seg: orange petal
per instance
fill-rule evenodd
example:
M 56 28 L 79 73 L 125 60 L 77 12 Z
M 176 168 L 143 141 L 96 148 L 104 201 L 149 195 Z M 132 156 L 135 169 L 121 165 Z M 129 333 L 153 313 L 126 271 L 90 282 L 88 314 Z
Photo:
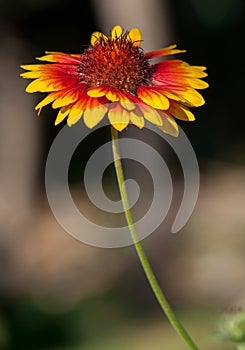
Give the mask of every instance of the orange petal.
M 45 51 L 46 55 L 40 57 L 36 57 L 37 60 L 52 62 L 62 63 L 73 64 L 79 64 L 81 55 L 79 54 L 69 54 L 58 52 L 53 52 Z
M 145 54 L 145 57 L 150 58 L 154 58 L 163 56 L 176 54 L 186 52 L 186 50 L 183 50 L 175 49 L 176 47 L 176 45 L 171 45 L 165 48 L 154 51 L 149 52 Z
M 162 74 L 168 77 L 175 76 L 191 77 L 196 78 L 202 78 L 207 76 L 207 73 L 205 73 L 206 67 L 200 66 L 192 66 L 187 63 L 187 62 L 180 60 L 175 59 L 177 60 L 172 59 L 174 60 L 167 60 L 157 63 L 154 65 L 156 74 L 157 76 Z
M 65 106 L 66 106 L 77 101 L 79 97 L 79 96 L 78 92 L 65 92 L 53 102 L 52 107 L 53 108 L 59 108 Z

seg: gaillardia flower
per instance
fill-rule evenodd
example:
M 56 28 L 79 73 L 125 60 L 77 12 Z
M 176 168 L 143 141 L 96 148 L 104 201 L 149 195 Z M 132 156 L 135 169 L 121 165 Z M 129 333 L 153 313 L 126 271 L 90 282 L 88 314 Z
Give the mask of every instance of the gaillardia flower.
M 207 88 L 208 84 L 200 79 L 206 76 L 205 67 L 197 66 L 192 66 L 181 60 L 165 60 L 151 65 L 151 59 L 185 52 L 185 50 L 178 50 L 175 45 L 155 51 L 144 53 L 140 47 L 141 39 L 141 34 L 138 27 L 124 32 L 120 26 L 115 26 L 108 37 L 99 32 L 92 33 L 91 44 L 82 54 L 69 54 L 57 52 L 48 52 L 37 60 L 51 62 L 44 64 L 23 65 L 22 68 L 29 71 L 21 74 L 23 78 L 36 79 L 27 86 L 26 91 L 30 93 L 37 92 L 47 92 L 48 94 L 35 108 L 39 113 L 44 106 L 52 102 L 52 108 L 60 108 L 55 122 L 55 126 L 66 118 L 69 126 L 77 122 L 83 117 L 84 123 L 90 128 L 95 127 L 106 115 L 114 128 L 121 131 L 131 122 L 139 128 L 143 128 L 145 119 L 159 127 L 165 132 L 174 136 L 178 136 L 178 127 L 173 117 L 183 120 L 191 121 L 195 119 L 189 108 L 204 105 L 204 98 L 195 90 Z

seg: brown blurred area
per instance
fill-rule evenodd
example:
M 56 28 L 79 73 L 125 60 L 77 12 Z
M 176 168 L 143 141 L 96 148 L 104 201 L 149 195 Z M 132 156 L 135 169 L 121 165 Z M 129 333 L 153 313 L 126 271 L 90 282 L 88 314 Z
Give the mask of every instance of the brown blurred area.
M 170 228 L 175 211 L 171 211 L 166 221 L 159 229 L 143 242 L 145 248 L 156 269 L 161 284 L 169 289 L 170 296 L 178 303 L 205 303 L 215 306 L 229 306 L 233 303 L 243 299 L 245 286 L 244 253 L 245 238 L 243 229 L 245 223 L 243 201 L 244 197 L 243 184 L 245 177 L 244 169 L 221 163 L 209 163 L 210 169 L 202 175 L 203 180 L 197 205 L 191 218 L 183 231 L 174 235 L 169 234 Z M 9 243 L 1 237 L 5 255 L 9 257 L 8 264 L 1 264 L 2 278 L 7 271 L 7 276 L 1 279 L 1 287 L 4 291 L 15 295 L 19 293 L 29 294 L 43 301 L 47 298 L 52 298 L 57 305 L 70 306 L 76 303 L 82 298 L 108 290 L 118 283 L 118 279 L 125 278 L 126 282 L 133 283 L 135 288 L 134 274 L 141 279 L 141 283 L 147 289 L 143 276 L 137 276 L 141 274 L 133 248 L 109 249 L 101 249 L 88 246 L 77 241 L 67 234 L 55 220 L 45 199 L 39 199 L 32 213 L 32 217 L 22 225 L 22 230 L 17 230 L 21 238 L 13 235 L 14 230 L 10 231 L 8 238 Z M 128 277 L 124 274 L 130 270 Z
M 53 126 L 55 113 L 49 106 L 38 120 L 34 107 L 40 96 L 27 95 L 24 91 L 27 82 L 19 78 L 19 64 L 31 63 L 46 50 L 79 52 L 89 40 L 90 33 L 95 30 L 106 31 L 119 21 L 122 26 L 128 27 L 143 26 L 142 30 L 145 37 L 144 47 L 152 49 L 177 41 L 180 48 L 188 48 L 187 60 L 193 64 L 208 65 L 210 90 L 205 92 L 206 106 L 196 111 L 197 121 L 192 124 L 181 124 L 191 141 L 200 163 L 201 179 L 199 199 L 190 220 L 182 231 L 175 235 L 168 234 L 179 204 L 177 200 L 167 218 L 157 231 L 142 242 L 160 283 L 174 307 L 191 309 L 186 313 L 192 315 L 192 307 L 212 309 L 218 313 L 235 305 L 244 309 L 245 291 L 245 204 L 245 181 L 243 87 L 242 59 L 229 49 L 240 43 L 241 24 L 244 19 L 244 5 L 239 0 L 219 5 L 219 16 L 212 16 L 217 7 L 209 1 L 188 1 L 185 7 L 181 1 L 166 2 L 156 1 L 105 1 L 69 1 L 21 1 L 12 1 L 0 4 L 0 222 L 0 349 L 71 349 L 74 338 L 82 343 L 73 349 L 105 349 L 99 346 L 89 347 L 86 342 L 93 338 L 92 332 L 95 319 L 99 319 L 97 329 L 104 323 L 115 326 L 119 312 L 119 325 L 137 320 L 137 312 L 144 319 L 144 312 L 154 319 L 159 317 L 160 312 L 146 281 L 133 247 L 114 249 L 102 249 L 85 245 L 68 235 L 57 223 L 48 205 L 44 184 L 44 166 L 50 145 L 60 129 Z M 80 308 L 84 325 L 73 335 L 74 321 L 55 320 L 49 315 L 67 313 Z M 176 190 L 180 198 L 183 188 L 182 180 L 177 176 L 175 180 Z M 99 318 L 99 312 L 91 306 L 101 301 L 98 308 L 109 320 Z M 81 195 L 78 184 L 74 182 L 73 190 Z M 49 325 L 54 338 L 46 336 Z M 62 331 L 67 337 L 58 341 Z M 27 302 L 25 312 L 19 307 Z M 29 312 L 29 301 L 35 313 Z M 39 342 L 35 339 L 41 328 Z M 190 328 L 197 321 L 191 319 Z M 87 316 L 93 310 L 95 317 Z M 112 301 L 112 310 L 108 307 Z

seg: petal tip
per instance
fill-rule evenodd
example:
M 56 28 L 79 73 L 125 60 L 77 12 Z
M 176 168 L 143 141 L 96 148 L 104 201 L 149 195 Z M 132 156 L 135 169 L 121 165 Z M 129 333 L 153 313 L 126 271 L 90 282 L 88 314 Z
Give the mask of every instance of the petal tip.
M 113 27 L 111 31 L 111 36 L 113 39 L 117 39 L 118 38 L 122 35 L 123 31 L 121 27 L 122 26 L 117 25 Z
M 132 41 L 134 45 L 135 46 L 139 46 L 142 40 L 141 30 L 140 32 L 139 28 L 132 28 L 129 32 L 127 36 Z

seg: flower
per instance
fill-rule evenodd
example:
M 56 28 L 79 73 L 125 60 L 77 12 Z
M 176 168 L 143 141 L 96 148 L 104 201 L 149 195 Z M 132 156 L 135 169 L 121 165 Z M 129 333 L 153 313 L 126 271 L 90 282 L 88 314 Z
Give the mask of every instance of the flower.
M 204 98 L 195 90 L 207 88 L 208 84 L 200 79 L 206 76 L 205 67 L 197 66 L 192 66 L 181 60 L 173 59 L 151 64 L 152 59 L 185 52 L 185 50 L 178 50 L 174 45 L 155 51 L 145 53 L 140 47 L 141 35 L 139 28 L 134 28 L 129 31 L 125 31 L 119 26 L 115 26 L 108 37 L 100 32 L 93 33 L 91 37 L 91 45 L 81 54 L 71 54 L 56 52 L 48 52 L 37 60 L 51 62 L 44 64 L 21 65 L 22 69 L 30 71 L 20 74 L 24 78 L 36 79 L 25 88 L 28 93 L 41 92 L 49 93 L 35 108 L 39 113 L 44 106 L 52 102 L 52 108 L 60 108 L 54 125 L 58 125 L 67 117 L 67 124 L 70 126 L 76 123 L 83 117 L 84 123 L 90 128 L 94 127 L 107 115 L 112 126 L 121 132 L 130 122 L 140 128 L 144 127 L 145 119 L 156 125 L 165 132 L 174 136 L 178 136 L 178 127 L 174 118 L 190 121 L 196 119 L 188 107 L 196 107 L 204 104 Z

